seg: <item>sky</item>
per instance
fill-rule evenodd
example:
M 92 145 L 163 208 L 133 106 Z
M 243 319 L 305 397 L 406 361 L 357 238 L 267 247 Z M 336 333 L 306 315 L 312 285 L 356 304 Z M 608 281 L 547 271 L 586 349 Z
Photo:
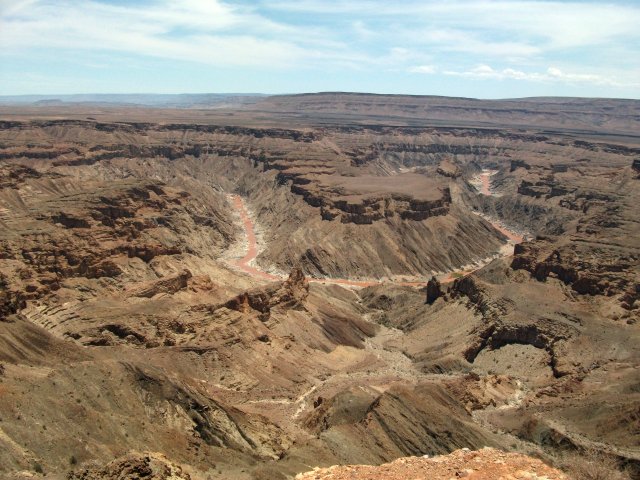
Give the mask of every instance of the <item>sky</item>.
M 549 0 L 351 0 L 0 0 L 0 95 L 98 93 L 284 93 L 339 91 L 459 96 L 481 98 L 510 98 L 536 96 L 570 96 L 640 98 L 640 0 L 575 1 Z

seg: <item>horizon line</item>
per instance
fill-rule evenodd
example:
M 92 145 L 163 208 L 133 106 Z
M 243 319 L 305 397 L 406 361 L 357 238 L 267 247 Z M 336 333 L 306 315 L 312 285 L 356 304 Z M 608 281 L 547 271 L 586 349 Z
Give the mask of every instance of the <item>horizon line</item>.
M 624 97 L 580 96 L 546 95 L 515 97 L 476 97 L 429 94 L 390 93 L 338 90 L 330 90 L 326 91 L 291 92 L 275 93 L 247 92 L 185 92 L 167 93 L 145 92 L 125 92 L 111 93 L 101 92 L 79 93 L 37 93 L 15 94 L 0 94 L 0 99 L 15 99 L 35 97 L 39 97 L 43 100 L 61 98 L 89 96 L 142 96 L 166 96 L 232 96 L 255 97 L 265 97 L 319 95 L 359 95 L 425 98 L 441 98 L 483 101 L 511 101 L 537 99 L 578 99 L 601 100 L 617 100 L 640 101 L 640 98 Z

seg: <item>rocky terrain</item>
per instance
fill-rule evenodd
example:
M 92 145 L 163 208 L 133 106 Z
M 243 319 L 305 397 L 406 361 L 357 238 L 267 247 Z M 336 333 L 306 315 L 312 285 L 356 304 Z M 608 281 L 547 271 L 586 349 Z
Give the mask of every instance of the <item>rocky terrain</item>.
M 402 458 L 388 464 L 377 466 L 337 466 L 324 469 L 319 469 L 306 473 L 297 475 L 296 480 L 326 480 L 382 478 L 392 480 L 402 480 L 408 478 L 427 478 L 435 480 L 448 480 L 452 478 L 465 478 L 479 480 L 483 479 L 490 480 L 533 479 L 564 480 L 568 478 L 565 474 L 547 466 L 539 460 L 512 453 L 505 454 L 493 449 L 486 448 L 479 451 L 458 450 L 447 456 L 441 456 L 433 458 L 418 458 L 414 457 Z
M 300 107 L 301 97 L 269 98 L 231 110 L 225 122 L 202 121 L 204 111 L 123 108 L 85 118 L 62 107 L 56 119 L 47 118 L 49 106 L 0 109 L 0 475 L 4 478 L 98 478 L 283 479 L 331 465 L 381 465 L 399 458 L 443 455 L 391 463 L 395 472 L 408 465 L 427 476 L 437 459 L 461 448 L 524 453 L 561 467 L 563 454 L 606 458 L 610 467 L 640 472 L 640 326 L 639 138 L 633 136 L 636 101 L 518 100 L 517 122 L 501 125 L 506 105 L 481 104 L 494 124 L 445 123 L 437 108 L 431 125 L 398 125 L 396 114 L 425 99 L 387 98 L 388 107 L 357 104 L 349 115 L 340 98 L 330 95 Z M 456 452 L 446 467 L 474 478 L 514 474 L 511 467 L 562 478 L 535 461 L 508 452 Z M 553 109 L 567 121 L 542 126 Z M 260 105 L 263 122 L 245 120 Z M 600 129 L 593 117 L 612 107 Z M 305 114 L 304 122 L 291 122 L 294 110 Z

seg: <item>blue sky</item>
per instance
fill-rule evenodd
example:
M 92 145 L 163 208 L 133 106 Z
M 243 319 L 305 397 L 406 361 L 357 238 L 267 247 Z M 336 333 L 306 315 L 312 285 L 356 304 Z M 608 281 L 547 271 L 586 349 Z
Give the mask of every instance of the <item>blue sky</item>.
M 484 98 L 507 98 L 542 95 L 640 98 L 640 1 L 444 0 L 437 1 L 319 0 L 0 0 L 0 94 L 264 92 L 268 93 L 293 93 L 331 90 L 461 96 Z

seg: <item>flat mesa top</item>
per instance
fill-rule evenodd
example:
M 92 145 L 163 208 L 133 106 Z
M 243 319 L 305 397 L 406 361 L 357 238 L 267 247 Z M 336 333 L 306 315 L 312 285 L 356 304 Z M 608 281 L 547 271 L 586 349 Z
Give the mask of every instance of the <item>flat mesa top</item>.
M 363 175 L 357 176 L 325 175 L 315 175 L 311 176 L 324 191 L 329 190 L 336 193 L 335 199 L 350 201 L 356 201 L 366 198 L 371 198 L 379 196 L 389 196 L 393 194 L 410 196 L 417 200 L 436 200 L 441 198 L 444 184 L 440 181 L 422 174 L 414 173 L 403 173 L 398 175 L 386 176 Z

